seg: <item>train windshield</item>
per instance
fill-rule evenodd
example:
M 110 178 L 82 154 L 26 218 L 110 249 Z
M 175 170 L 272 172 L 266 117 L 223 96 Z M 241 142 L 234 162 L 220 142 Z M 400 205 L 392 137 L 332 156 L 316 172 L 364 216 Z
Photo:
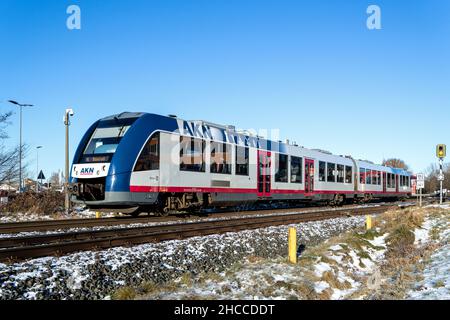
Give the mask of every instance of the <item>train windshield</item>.
M 136 118 L 125 119 L 110 121 L 103 121 L 99 123 L 86 146 L 81 161 L 82 163 L 95 162 L 109 162 L 112 156 L 115 152 L 122 138 L 126 133 Z

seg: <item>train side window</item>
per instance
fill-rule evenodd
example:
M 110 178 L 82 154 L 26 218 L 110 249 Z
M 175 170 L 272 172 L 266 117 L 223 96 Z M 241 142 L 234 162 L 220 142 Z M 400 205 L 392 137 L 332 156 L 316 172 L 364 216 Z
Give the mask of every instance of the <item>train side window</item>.
M 391 173 L 388 173 L 387 176 L 387 184 L 390 189 L 392 186 L 392 180 Z
M 283 154 L 275 154 L 275 181 L 278 182 L 288 182 L 288 156 Z
M 217 142 L 211 142 L 211 157 L 210 172 L 213 173 L 231 174 L 231 147 L 225 143 Z
M 291 158 L 291 183 L 302 183 L 302 167 L 303 161 L 302 163 L 302 158 L 293 156 Z
M 366 169 L 365 168 L 361 168 L 359 169 L 360 175 L 360 184 L 365 184 L 365 173 Z
M 326 163 L 322 161 L 319 161 L 319 181 L 324 181 L 322 182 L 326 181 L 326 176 L 325 174 L 326 170 Z
M 366 169 L 366 184 L 371 184 L 371 179 L 372 181 L 371 176 L 371 171 L 370 169 Z
M 248 147 L 236 146 L 236 175 L 243 175 L 248 176 L 249 174 L 249 149 Z
M 337 182 L 340 183 L 344 183 L 344 165 L 338 164 L 337 165 Z
M 327 163 L 327 182 L 336 182 L 335 172 L 336 166 L 334 163 Z
M 382 174 L 381 171 L 377 171 L 377 184 L 380 185 L 381 185 Z
M 352 167 L 350 166 L 345 166 L 345 183 L 352 183 L 352 178 L 353 176 L 352 171 Z
M 159 132 L 155 132 L 147 142 L 140 154 L 134 168 L 134 171 L 140 171 L 157 170 L 159 169 L 160 155 L 160 136 Z
M 407 176 L 407 187 L 410 187 L 410 176 Z
M 205 164 L 204 157 L 205 141 L 184 136 L 180 136 L 180 171 L 186 171 L 205 172 Z
M 372 179 L 372 183 L 373 185 L 377 185 L 378 184 L 377 179 L 378 181 L 377 172 L 374 170 L 372 170 L 371 173 Z

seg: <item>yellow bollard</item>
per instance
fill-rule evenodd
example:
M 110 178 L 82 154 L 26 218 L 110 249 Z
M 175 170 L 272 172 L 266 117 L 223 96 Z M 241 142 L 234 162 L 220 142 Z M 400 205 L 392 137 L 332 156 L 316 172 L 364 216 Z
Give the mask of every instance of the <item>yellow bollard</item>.
M 101 212 L 96 212 L 96 216 L 97 220 L 99 218 L 101 218 Z
M 372 227 L 372 217 L 369 215 L 367 215 L 366 218 L 366 230 L 370 230 Z
M 290 227 L 289 229 L 288 240 L 288 246 L 289 262 L 292 263 L 296 264 L 297 262 L 297 241 L 296 230 L 294 227 Z

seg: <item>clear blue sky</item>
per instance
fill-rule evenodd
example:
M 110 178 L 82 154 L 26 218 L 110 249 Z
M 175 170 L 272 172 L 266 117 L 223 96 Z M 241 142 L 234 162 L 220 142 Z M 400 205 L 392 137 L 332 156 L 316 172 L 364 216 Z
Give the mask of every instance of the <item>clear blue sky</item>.
M 36 146 L 41 144 L 40 163 L 46 175 L 64 166 L 64 128 L 62 119 L 65 108 L 70 105 L 75 111 L 71 128 L 71 156 L 85 129 L 98 118 L 124 111 L 146 111 L 161 114 L 174 114 L 186 119 L 203 119 L 244 128 L 280 129 L 282 139 L 289 138 L 307 147 L 326 149 L 338 154 L 348 154 L 380 163 L 384 157 L 402 157 L 417 173 L 435 161 L 435 144 L 450 143 L 450 1 L 440 0 L 403 1 L 359 0 L 300 1 L 202 0 L 132 0 L 84 1 L 66 0 L 0 0 L 0 111 L 15 109 L 5 101 L 11 99 L 37 105 L 24 113 L 24 140 L 32 147 L 27 159 L 34 174 Z M 366 9 L 372 3 L 381 7 L 382 30 L 367 30 L 366 25 Z M 82 29 L 70 31 L 66 27 L 66 8 L 72 4 L 80 5 Z M 17 112 L 9 129 L 9 145 L 17 144 L 19 133 Z

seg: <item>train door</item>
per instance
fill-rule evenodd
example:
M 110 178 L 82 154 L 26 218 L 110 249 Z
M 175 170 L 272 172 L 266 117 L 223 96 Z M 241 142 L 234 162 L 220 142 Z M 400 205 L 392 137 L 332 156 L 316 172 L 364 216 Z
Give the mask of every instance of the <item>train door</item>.
M 383 193 L 386 193 L 387 189 L 386 190 L 387 184 L 387 173 L 385 172 L 382 173 L 383 181 Z
M 271 153 L 266 151 L 258 150 L 258 166 L 257 187 L 258 189 L 256 194 L 260 197 L 267 197 L 271 195 Z
M 313 192 L 314 188 L 314 160 L 312 159 L 305 159 L 305 194 L 308 194 Z

